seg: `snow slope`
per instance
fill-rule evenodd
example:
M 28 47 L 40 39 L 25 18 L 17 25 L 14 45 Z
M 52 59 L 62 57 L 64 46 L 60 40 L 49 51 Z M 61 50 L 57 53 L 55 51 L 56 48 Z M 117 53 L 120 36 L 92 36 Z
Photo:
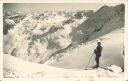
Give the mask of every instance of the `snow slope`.
M 123 73 L 121 72 L 121 68 L 117 66 L 113 65 L 113 66 L 107 68 L 112 68 L 110 69 L 114 71 L 112 73 L 111 71 L 99 68 L 94 70 L 86 70 L 70 69 L 72 70 L 67 69 L 57 68 L 48 66 L 43 64 L 39 64 L 31 62 L 24 61 L 20 59 L 7 54 L 4 54 L 4 77 L 7 78 L 37 78 L 41 77 L 46 78 L 82 78 L 93 77 L 95 78 L 100 77 L 98 78 L 106 77 L 119 78 L 123 77 Z
M 118 78 L 123 77 L 123 72 L 120 71 L 122 71 L 120 67 L 122 66 L 123 64 L 123 58 L 121 55 L 121 53 L 123 45 L 123 29 L 118 29 L 109 34 L 102 37 L 99 39 L 102 39 L 102 46 L 104 47 L 103 50 L 101 60 L 101 66 L 108 66 L 106 67 L 114 72 L 100 68 L 93 70 L 84 70 L 87 63 L 92 52 L 96 45 L 96 40 L 88 42 L 88 45 L 82 45 L 78 48 L 80 49 L 73 50 L 70 55 L 68 53 L 57 62 L 48 62 L 44 64 L 39 64 L 31 62 L 23 61 L 23 60 L 13 56 L 6 54 L 4 54 L 4 77 L 16 77 L 14 78 L 25 77 L 44 77 L 49 78 L 47 77 L 54 78 L 56 77 L 61 78 L 76 78 L 93 77 L 109 77 Z M 52 67 L 47 65 L 48 64 L 53 66 L 57 66 L 56 67 Z M 64 68 L 75 68 L 73 69 L 62 69 Z M 62 68 L 55 68 L 57 67 L 64 67 Z M 111 47 L 110 45 L 111 43 Z M 119 67 L 117 66 L 121 66 Z M 112 42 L 113 41 L 115 42 Z M 111 65 L 113 66 L 110 66 Z M 75 69 L 76 68 L 78 69 Z
M 99 37 L 109 33 L 115 30 L 116 29 L 123 27 L 124 27 L 124 16 L 125 8 L 124 4 L 119 4 L 121 5 L 117 5 L 113 7 L 107 6 L 103 6 L 98 10 L 95 12 L 95 14 L 90 17 L 81 24 L 75 29 L 72 31 L 71 35 L 73 36 L 72 41 L 74 41 L 80 43 L 84 43 L 86 38 L 90 38 L 86 41 L 90 41 L 95 39 Z M 83 33 L 81 34 L 80 35 L 75 32 L 80 31 Z
M 123 50 L 123 46 L 124 42 L 123 44 L 124 39 L 123 36 L 124 30 L 125 29 L 122 28 L 118 29 L 114 31 L 99 38 L 98 39 L 100 39 L 103 47 L 102 55 L 100 59 L 100 62 L 101 66 L 107 67 L 105 66 L 114 65 L 112 64 L 119 66 L 123 68 L 124 66 L 124 59 L 122 55 Z M 70 50 L 66 53 L 62 54 L 65 55 L 57 61 L 53 62 L 49 62 L 49 64 L 47 61 L 47 65 L 48 64 L 52 66 L 64 68 L 75 68 L 84 69 L 86 66 L 93 52 L 93 51 L 96 47 L 97 39 L 96 39 L 94 40 L 87 43 L 89 44 L 85 45 L 83 44 L 76 48 L 70 51 Z M 92 63 L 91 64 L 92 66 Z

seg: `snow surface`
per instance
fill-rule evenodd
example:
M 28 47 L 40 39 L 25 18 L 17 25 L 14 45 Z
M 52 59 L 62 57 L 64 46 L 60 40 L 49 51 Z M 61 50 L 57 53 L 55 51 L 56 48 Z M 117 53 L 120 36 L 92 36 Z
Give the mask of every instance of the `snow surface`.
M 6 19 L 5 22 L 10 25 L 14 25 L 16 23 L 14 21 L 10 19 Z
M 85 78 L 92 77 L 96 78 L 97 77 L 101 78 L 104 77 L 115 78 L 119 78 L 123 77 L 123 73 L 120 71 L 115 72 L 111 72 L 111 71 L 99 68 L 94 70 L 90 70 L 74 69 L 66 69 L 51 67 L 43 64 L 39 64 L 31 62 L 24 61 L 20 59 L 7 54 L 4 54 L 4 77 L 7 78 L 37 78 L 41 77 L 48 78 Z M 120 68 L 119 67 L 114 65 L 112 67 L 111 65 L 111 70 L 116 69 Z

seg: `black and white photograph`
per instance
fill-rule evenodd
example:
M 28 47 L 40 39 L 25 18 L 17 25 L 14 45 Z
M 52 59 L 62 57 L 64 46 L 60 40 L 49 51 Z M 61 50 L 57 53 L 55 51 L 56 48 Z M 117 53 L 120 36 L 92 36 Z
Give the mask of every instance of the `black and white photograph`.
M 3 77 L 6 78 L 87 78 L 91 77 L 100 78 L 124 78 L 124 55 L 125 49 L 124 42 L 125 10 L 125 4 L 121 3 L 4 3 L 3 6 Z

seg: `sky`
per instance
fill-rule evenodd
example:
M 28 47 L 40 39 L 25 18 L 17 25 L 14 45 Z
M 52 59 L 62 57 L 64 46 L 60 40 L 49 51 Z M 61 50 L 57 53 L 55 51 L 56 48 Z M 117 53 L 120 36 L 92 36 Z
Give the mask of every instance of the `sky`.
M 49 11 L 47 10 L 54 11 L 67 10 L 71 11 L 78 10 L 97 10 L 101 7 L 105 5 L 111 6 L 118 5 L 114 3 L 115 4 L 110 3 L 104 4 L 106 3 L 4 3 L 3 5 L 3 9 L 7 11 L 11 11 L 9 10 L 14 11 L 19 11 L 30 12 L 45 11 Z

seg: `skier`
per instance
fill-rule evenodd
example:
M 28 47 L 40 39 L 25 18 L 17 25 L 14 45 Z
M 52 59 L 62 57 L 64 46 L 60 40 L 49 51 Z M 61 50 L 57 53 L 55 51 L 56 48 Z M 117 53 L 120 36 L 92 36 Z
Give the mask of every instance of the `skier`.
M 101 57 L 101 53 L 103 48 L 101 45 L 101 42 L 97 42 L 97 46 L 95 50 L 94 51 L 95 55 L 96 55 L 95 59 L 96 63 L 95 68 L 98 68 L 99 66 L 99 58 Z

